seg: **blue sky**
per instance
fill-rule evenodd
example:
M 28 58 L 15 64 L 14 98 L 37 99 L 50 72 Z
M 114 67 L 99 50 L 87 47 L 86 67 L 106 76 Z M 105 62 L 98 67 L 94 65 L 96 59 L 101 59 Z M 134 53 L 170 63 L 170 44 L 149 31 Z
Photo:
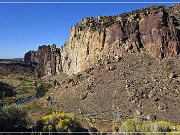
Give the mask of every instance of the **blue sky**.
M 147 3 L 141 4 L 4 4 L 0 3 L 0 58 L 14 58 L 23 57 L 25 52 L 32 50 L 37 50 L 38 46 L 46 44 L 46 45 L 55 43 L 59 47 L 68 39 L 69 35 L 70 27 L 75 24 L 81 21 L 85 17 L 96 17 L 99 15 L 115 15 L 152 5 L 158 5 L 156 4 L 145 4 Z M 163 5 L 169 6 L 172 4 L 164 4 Z M 10 1 L 17 1 L 17 0 L 7 0 Z M 37 0 L 40 1 L 48 1 L 46 0 Z M 4 0 L 0 0 L 1 3 Z M 38 1 L 36 0 L 30 0 L 33 1 Z M 74 0 L 68 0 L 71 1 L 76 1 Z M 18 0 L 19 2 L 23 0 Z M 55 0 L 53 1 L 59 1 Z M 89 1 L 95 1 L 91 0 Z

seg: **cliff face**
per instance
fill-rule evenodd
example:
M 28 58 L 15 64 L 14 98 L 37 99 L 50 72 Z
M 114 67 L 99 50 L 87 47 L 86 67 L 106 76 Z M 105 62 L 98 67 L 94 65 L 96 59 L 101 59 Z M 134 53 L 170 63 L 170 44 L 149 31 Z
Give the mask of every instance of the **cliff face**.
M 173 57 L 178 55 L 180 51 L 180 47 L 179 42 L 180 38 L 179 33 L 179 18 L 175 15 L 179 14 L 179 10 L 180 5 L 178 4 L 170 8 L 166 8 L 161 6 L 152 7 L 116 16 L 109 16 L 94 18 L 85 18 L 79 23 L 72 27 L 71 26 L 70 38 L 61 49 L 61 50 L 57 52 L 52 51 L 49 46 L 47 47 L 44 46 L 38 50 L 34 55 L 41 60 L 38 62 L 39 67 L 43 67 L 40 72 L 40 76 L 49 74 L 53 74 L 58 73 L 62 68 L 62 71 L 70 75 L 75 74 L 91 66 L 91 65 L 104 57 L 114 56 L 116 58 L 122 57 L 124 54 L 131 53 L 138 53 L 143 50 L 149 55 L 153 57 L 158 59 L 162 59 L 165 57 Z M 46 69 L 50 69 L 50 71 L 46 71 Z M 42 48 L 47 48 L 47 51 Z M 58 61 L 56 60 L 58 55 Z
M 54 75 L 62 70 L 61 65 L 60 49 L 56 48 L 56 46 L 54 45 L 50 46 L 43 45 L 45 46 L 40 46 L 37 51 L 30 51 L 25 54 L 24 60 L 26 61 L 33 62 L 37 64 L 36 67 L 36 77 L 38 78 L 47 75 Z
M 174 4 L 170 7 L 169 7 L 167 11 L 170 15 L 175 17 L 176 19 L 176 21 L 175 22 L 180 24 L 180 4 Z
M 85 18 L 82 22 L 72 27 L 71 30 L 70 38 L 66 44 L 62 48 L 62 63 L 63 71 L 69 74 L 76 73 L 85 69 L 102 57 L 103 55 L 108 56 L 108 55 L 117 56 L 121 57 L 126 52 L 135 53 L 140 52 L 142 47 L 150 55 L 155 58 L 160 59 L 171 56 L 175 56 L 179 54 L 179 41 L 176 27 L 175 18 L 170 16 L 166 11 L 164 7 L 151 7 L 151 8 L 138 11 L 134 13 L 119 15 L 121 16 L 107 17 L 89 18 Z

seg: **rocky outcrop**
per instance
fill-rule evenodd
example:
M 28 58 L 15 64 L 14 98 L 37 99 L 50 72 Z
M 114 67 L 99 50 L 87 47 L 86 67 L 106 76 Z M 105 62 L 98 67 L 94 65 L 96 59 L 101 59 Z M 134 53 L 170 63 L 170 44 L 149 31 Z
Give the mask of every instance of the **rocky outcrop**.
M 36 67 L 36 77 L 38 78 L 47 75 L 54 75 L 58 73 L 62 70 L 61 65 L 61 60 L 60 49 L 56 48 L 56 45 L 51 45 L 53 46 L 47 45 L 49 46 L 44 45 L 42 46 L 40 46 L 37 51 L 30 51 L 25 54 L 24 60 L 26 61 L 33 62 L 37 64 Z
M 53 74 L 57 73 L 61 70 L 66 73 L 70 75 L 75 74 L 89 67 L 96 62 L 104 57 L 112 56 L 116 58 L 119 58 L 128 53 L 138 53 L 144 51 L 149 55 L 153 57 L 161 60 L 165 57 L 174 57 L 178 55 L 180 51 L 179 36 L 179 24 L 178 19 L 180 19 L 173 15 L 179 14 L 179 10 L 174 10 L 180 8 L 179 4 L 173 6 L 170 8 L 166 8 L 162 6 L 154 6 L 134 11 L 129 13 L 125 13 L 117 16 L 100 16 L 97 18 L 85 18 L 79 23 L 71 27 L 70 37 L 66 43 L 62 47 L 60 51 L 52 51 L 50 46 L 43 46 L 35 53 L 35 57 L 38 58 L 38 65 L 41 70 L 39 74 L 41 76 L 49 74 Z M 58 55 L 58 61 L 56 60 Z
M 24 57 L 24 61 L 32 62 L 36 62 L 34 60 L 35 55 L 34 57 L 35 53 L 35 52 L 30 50 L 30 51 L 27 52 Z
M 0 83 L 0 99 L 7 97 L 10 97 L 16 95 L 16 93 L 13 89 L 13 87 L 5 83 L 1 82 Z
M 171 7 L 167 8 L 167 11 L 170 15 L 174 17 L 175 21 L 175 23 L 176 23 L 180 24 L 180 3 L 176 4 L 173 4 Z

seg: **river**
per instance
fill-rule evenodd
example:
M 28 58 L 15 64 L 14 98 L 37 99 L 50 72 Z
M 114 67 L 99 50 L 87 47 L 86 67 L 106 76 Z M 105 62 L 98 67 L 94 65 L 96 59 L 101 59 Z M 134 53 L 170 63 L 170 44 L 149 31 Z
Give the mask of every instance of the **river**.
M 35 95 L 25 98 L 19 100 L 14 103 L 17 105 L 19 105 L 30 101 L 41 97 L 45 95 L 45 94 L 48 90 L 50 88 L 46 87 L 42 88 L 44 89 L 38 90 L 37 89 L 37 93 Z

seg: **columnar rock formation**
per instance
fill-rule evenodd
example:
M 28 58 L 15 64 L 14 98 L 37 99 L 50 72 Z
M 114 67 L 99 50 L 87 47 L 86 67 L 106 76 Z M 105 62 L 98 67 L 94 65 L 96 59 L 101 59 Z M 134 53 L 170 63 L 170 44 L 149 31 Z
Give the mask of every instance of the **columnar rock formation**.
M 70 37 L 68 40 L 60 50 L 52 46 L 45 46 L 39 47 L 38 51 L 27 54 L 25 56 L 25 60 L 37 62 L 37 68 L 39 72 L 39 76 L 55 74 L 62 71 L 70 75 L 75 74 L 89 67 L 94 63 L 105 56 L 106 57 L 113 56 L 117 58 L 121 57 L 125 54 L 130 53 L 138 53 L 143 50 L 149 55 L 153 57 L 161 60 L 165 57 L 174 57 L 178 55 L 180 51 L 180 47 L 179 40 L 180 42 L 178 17 L 174 15 L 179 14 L 179 10 L 175 11 L 180 8 L 180 5 L 178 4 L 172 7 L 168 8 L 161 6 L 155 6 L 131 12 L 132 13 L 126 13 L 116 16 L 100 16 L 97 18 L 86 18 L 76 25 L 71 27 Z M 32 56 L 28 59 L 29 54 Z
M 49 46 L 44 45 L 42 46 L 40 46 L 37 51 L 30 51 L 25 54 L 24 60 L 27 61 L 35 63 L 37 63 L 36 68 L 36 74 L 37 78 L 47 75 L 54 75 L 62 70 L 61 64 L 61 60 L 60 49 L 56 48 L 56 45 L 51 45 L 53 46 L 47 45 Z

